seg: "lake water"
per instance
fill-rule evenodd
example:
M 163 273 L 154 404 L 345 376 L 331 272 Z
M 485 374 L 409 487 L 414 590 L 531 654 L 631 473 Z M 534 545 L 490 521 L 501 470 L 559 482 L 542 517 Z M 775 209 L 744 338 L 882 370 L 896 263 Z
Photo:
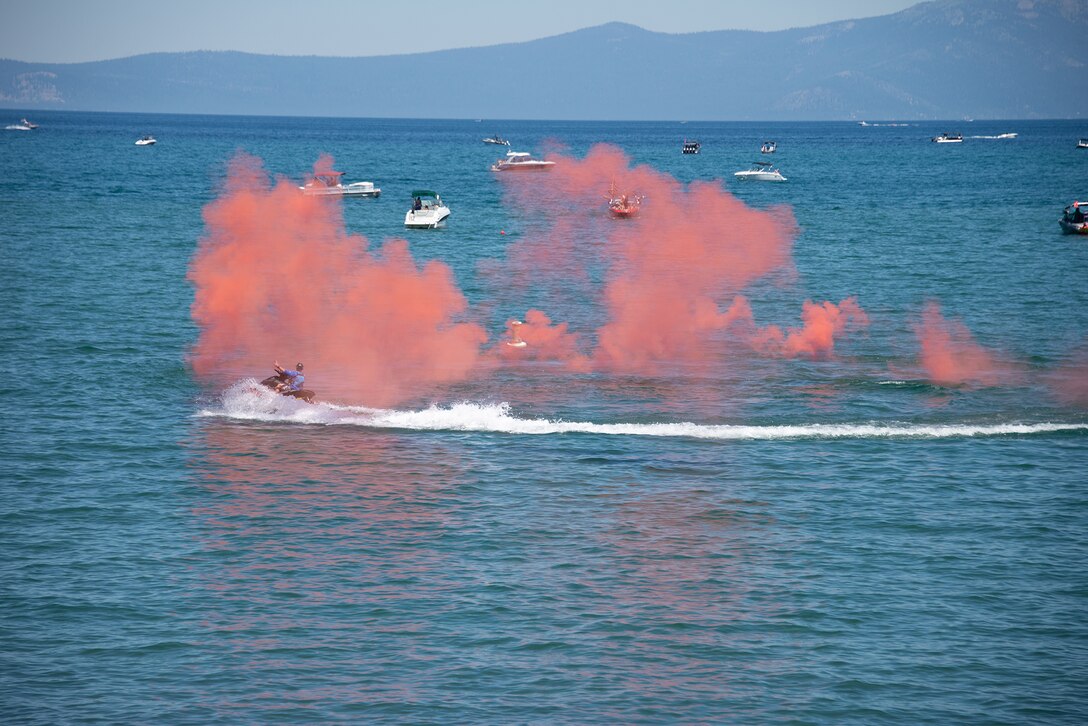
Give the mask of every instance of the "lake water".
M 42 112 L 35 132 L 0 130 L 0 176 L 5 417 L 0 542 L 0 715 L 7 723 L 858 723 L 1083 723 L 1088 713 L 1088 418 L 1083 403 L 1054 391 L 1055 374 L 1082 360 L 1088 329 L 1088 244 L 1057 227 L 1062 207 L 1088 195 L 1088 151 L 1074 149 L 1083 121 L 1000 121 L 862 127 L 853 123 L 609 123 L 253 118 Z M 636 375 L 532 363 L 419 391 L 390 407 L 347 398 L 311 406 L 250 391 L 272 363 L 215 381 L 195 375 L 189 356 L 199 338 L 188 271 L 207 230 L 202 213 L 221 193 L 229 162 L 239 150 L 259 158 L 268 172 L 298 180 L 326 152 L 349 181 L 373 180 L 383 195 L 342 202 L 344 228 L 372 242 L 405 237 L 414 260 L 446 264 L 469 306 L 464 314 L 500 341 L 505 321 L 536 307 L 591 337 L 603 308 L 577 291 L 509 288 L 484 271 L 549 223 L 513 206 L 489 165 L 506 150 L 480 141 L 495 132 L 527 151 L 557 150 L 577 160 L 602 141 L 679 183 L 716 182 L 755 210 L 789 205 L 798 225 L 788 269 L 745 289 L 760 325 L 799 326 L 802 301 L 856 299 L 870 323 L 837 341 L 832 356 L 747 356 L 742 367 Z M 916 325 L 930 300 L 1017 373 L 995 383 L 939 384 L 921 373 Z M 454 212 L 445 230 L 403 230 L 410 192 L 422 186 L 440 191 Z M 762 140 L 775 139 L 786 184 L 739 183 L 731 174 L 757 159 Z M 332 374 L 310 364 L 306 378 L 321 397 Z M 562 233 L 575 245 L 589 245 L 575 219 Z M 929 143 L 942 131 L 963 132 L 963 144 Z M 699 156 L 680 154 L 684 137 L 702 142 Z M 153 148 L 133 145 L 145 133 L 158 137 Z

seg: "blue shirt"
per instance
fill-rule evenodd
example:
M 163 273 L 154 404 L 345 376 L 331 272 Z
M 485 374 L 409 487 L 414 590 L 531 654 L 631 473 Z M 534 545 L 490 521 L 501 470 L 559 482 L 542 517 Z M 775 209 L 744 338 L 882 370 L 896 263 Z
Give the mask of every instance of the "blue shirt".
M 283 374 L 289 378 L 288 384 L 290 389 L 293 391 L 301 390 L 304 383 L 304 377 L 302 373 L 298 371 L 288 370 L 284 370 Z

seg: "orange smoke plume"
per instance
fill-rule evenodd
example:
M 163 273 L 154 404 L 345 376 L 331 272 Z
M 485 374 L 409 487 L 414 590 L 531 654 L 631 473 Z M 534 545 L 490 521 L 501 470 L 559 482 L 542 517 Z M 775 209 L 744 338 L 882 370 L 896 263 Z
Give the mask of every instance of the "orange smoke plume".
M 613 146 L 597 145 L 582 160 L 560 157 L 545 186 L 518 178 L 508 180 L 509 199 L 541 216 L 557 216 L 548 233 L 519 242 L 509 253 L 509 266 L 527 275 L 542 269 L 583 270 L 602 267 L 604 323 L 597 328 L 593 364 L 597 369 L 652 373 L 665 364 L 710 361 L 721 354 L 722 346 L 714 344 L 713 336 L 729 324 L 731 317 L 718 304 L 775 271 L 788 271 L 796 226 L 791 212 L 786 207 L 765 211 L 751 209 L 716 183 L 696 182 L 686 188 L 671 177 L 644 166 L 629 168 L 627 156 Z M 618 192 L 645 197 L 639 217 L 631 220 L 611 220 L 604 210 L 606 195 L 613 183 Z
M 438 261 L 416 266 L 403 240 L 391 241 L 372 254 L 364 237 L 346 234 L 338 201 L 304 195 L 286 179 L 269 188 L 268 177 L 256 159 L 241 154 L 231 162 L 224 192 L 204 209 L 206 229 L 187 276 L 196 288 L 192 314 L 201 331 L 190 357 L 193 370 L 202 378 L 225 382 L 246 375 L 263 377 L 277 359 L 289 365 L 298 359 L 306 361 L 307 387 L 317 390 L 319 398 L 343 398 L 373 405 L 388 405 L 422 394 L 434 385 L 465 379 L 472 371 L 486 336 L 479 326 L 455 321 L 467 307 L 448 267 Z M 331 169 L 331 157 L 320 158 L 314 172 Z
M 1055 397 L 1063 404 L 1088 410 L 1088 342 L 1072 354 L 1072 359 L 1046 376 L 1046 381 Z
M 546 314 L 538 310 L 528 310 L 524 321 L 516 321 L 516 327 L 510 324 L 510 338 L 504 343 L 511 343 L 519 340 L 525 343 L 524 348 L 505 344 L 497 346 L 497 350 L 508 360 L 530 360 L 563 362 L 571 369 L 584 371 L 588 369 L 588 359 L 580 353 L 578 335 L 569 332 L 567 323 L 553 324 Z
M 921 346 L 920 361 L 928 377 L 932 382 L 942 385 L 975 384 L 989 386 L 1011 381 L 1018 377 L 1016 368 L 1000 361 L 992 354 L 976 343 L 968 328 L 961 322 L 948 320 L 943 317 L 938 303 L 932 301 L 926 305 L 920 322 L 913 327 Z
M 790 328 L 785 335 L 777 326 L 771 325 L 756 334 L 756 347 L 766 352 L 787 357 L 825 358 L 833 355 L 835 339 L 849 329 L 868 326 L 868 317 L 857 303 L 854 297 L 842 300 L 837 306 L 829 301 L 818 304 L 808 301 L 803 302 L 802 312 L 803 328 Z

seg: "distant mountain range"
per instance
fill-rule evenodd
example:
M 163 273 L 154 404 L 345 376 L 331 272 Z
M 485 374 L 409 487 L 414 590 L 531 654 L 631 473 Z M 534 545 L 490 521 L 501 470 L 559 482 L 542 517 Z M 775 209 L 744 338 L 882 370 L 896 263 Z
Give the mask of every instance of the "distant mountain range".
M 1088 0 L 935 0 L 891 15 L 774 32 L 716 31 L 685 34 L 656 33 L 618 22 L 528 42 L 406 55 L 345 58 L 254 55 L 237 52 L 156 53 L 99 62 L 55 64 L 0 60 L 0 108 L 302 116 L 607 120 L 783 120 L 1017 118 L 1080 118 L 1088 116 Z

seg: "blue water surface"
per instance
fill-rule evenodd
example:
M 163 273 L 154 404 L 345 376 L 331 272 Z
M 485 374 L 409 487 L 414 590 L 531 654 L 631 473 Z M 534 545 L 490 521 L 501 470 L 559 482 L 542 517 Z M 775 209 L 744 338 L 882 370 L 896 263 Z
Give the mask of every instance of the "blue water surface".
M 1075 360 L 1088 335 L 1088 243 L 1059 233 L 1061 207 L 1088 196 L 1088 152 L 1075 149 L 1083 121 L 984 121 L 863 127 L 855 123 L 637 123 L 269 118 L 41 112 L 35 132 L 0 130 L 0 309 L 5 312 L 0 540 L 0 719 L 7 723 L 1008 723 L 1083 723 L 1088 716 L 1088 414 L 1052 391 L 1050 374 Z M 871 322 L 830 360 L 779 361 L 693 378 L 535 372 L 454 386 L 392 411 L 267 401 L 252 410 L 233 405 L 233 392 L 201 387 L 185 360 L 198 335 L 186 271 L 205 229 L 201 211 L 221 190 L 228 162 L 240 150 L 259 158 L 271 175 L 300 180 L 321 153 L 331 154 L 348 181 L 373 180 L 381 198 L 344 201 L 345 226 L 374 243 L 405 236 L 416 260 L 443 260 L 489 329 L 534 306 L 578 327 L 597 314 L 548 290 L 503 291 L 479 271 L 538 222 L 508 207 L 488 165 L 506 150 L 480 141 L 496 132 L 526 151 L 559 150 L 579 158 L 601 141 L 684 183 L 715 180 L 754 208 L 789 204 L 799 225 L 791 274 L 750 292 L 762 322 L 796 326 L 801 301 L 857 298 Z M 936 386 L 918 376 L 914 324 L 930 299 L 1023 373 L 1016 381 L 994 386 Z M 412 188 L 438 189 L 454 211 L 447 229 L 406 233 L 401 223 Z M 735 183 L 765 139 L 775 139 L 786 184 Z M 962 145 L 929 143 L 942 131 L 963 132 Z M 701 140 L 702 154 L 681 155 L 684 138 Z M 133 145 L 145 133 L 158 137 L 153 148 Z

